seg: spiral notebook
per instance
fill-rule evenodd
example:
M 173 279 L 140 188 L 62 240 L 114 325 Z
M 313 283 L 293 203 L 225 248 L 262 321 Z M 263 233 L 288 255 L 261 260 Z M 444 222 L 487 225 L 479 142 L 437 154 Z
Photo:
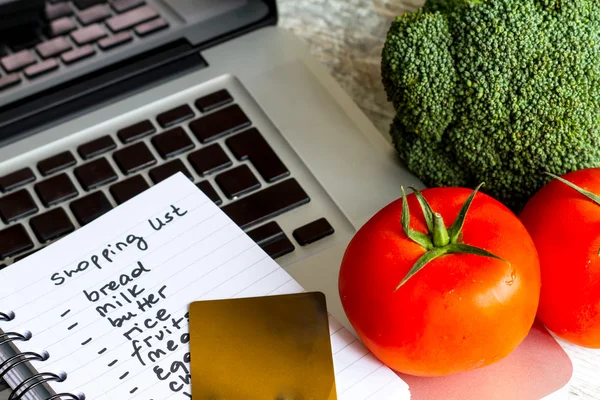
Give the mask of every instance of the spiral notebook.
M 188 305 L 197 300 L 249 297 L 302 292 L 303 288 L 263 251 L 188 179 L 180 173 L 159 184 L 72 234 L 0 272 L 0 373 L 16 392 L 14 398 L 36 399 L 107 400 L 140 399 L 146 400 L 191 398 L 189 352 Z M 338 399 L 410 399 L 408 387 L 399 377 L 380 362 L 335 319 L 330 318 L 330 331 Z

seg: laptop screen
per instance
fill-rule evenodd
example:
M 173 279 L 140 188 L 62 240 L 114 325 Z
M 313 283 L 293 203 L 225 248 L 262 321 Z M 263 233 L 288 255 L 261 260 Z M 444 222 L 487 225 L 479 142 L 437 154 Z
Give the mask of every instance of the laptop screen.
M 243 12 L 243 8 L 248 4 L 249 0 L 168 0 L 166 3 L 178 13 L 182 18 L 191 23 L 203 20 L 208 20 L 222 14 L 238 9 Z
M 88 111 L 157 83 L 153 76 L 164 80 L 182 73 L 185 69 L 206 67 L 207 63 L 202 60 L 201 52 L 205 49 L 267 25 L 273 25 L 277 22 L 276 0 L 129 0 L 125 1 L 87 0 L 46 0 L 44 12 L 38 23 L 19 27 L 13 32 L 0 34 L 0 146 L 40 131 Z M 146 79 L 140 75 L 144 71 L 149 75 Z M 152 75 L 151 69 L 162 68 Z

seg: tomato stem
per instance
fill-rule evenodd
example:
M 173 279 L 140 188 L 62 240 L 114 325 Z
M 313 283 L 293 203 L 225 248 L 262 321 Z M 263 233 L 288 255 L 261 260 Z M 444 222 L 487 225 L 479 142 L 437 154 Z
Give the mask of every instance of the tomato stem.
M 433 213 L 433 231 L 431 232 L 433 237 L 433 243 L 435 247 L 444 247 L 450 242 L 450 238 L 442 217 L 441 214 L 436 212 L 437 213 Z
M 421 207 L 428 230 L 428 234 L 421 233 L 410 229 L 410 212 L 406 194 L 403 187 L 401 187 L 402 195 L 402 210 L 401 221 L 403 230 L 407 237 L 427 250 L 415 263 L 395 289 L 396 291 L 418 272 L 430 262 L 440 257 L 450 254 L 468 254 L 494 258 L 509 263 L 487 250 L 461 243 L 461 234 L 469 208 L 478 191 L 483 184 L 480 184 L 468 197 L 462 206 L 455 221 L 449 229 L 445 226 L 443 218 L 441 214 L 433 211 L 425 198 L 420 191 L 415 188 L 411 187 Z

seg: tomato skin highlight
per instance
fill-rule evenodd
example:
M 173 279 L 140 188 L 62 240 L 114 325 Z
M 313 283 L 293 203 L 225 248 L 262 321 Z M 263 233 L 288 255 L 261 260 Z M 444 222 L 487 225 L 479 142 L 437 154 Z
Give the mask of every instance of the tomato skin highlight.
M 542 287 L 538 317 L 544 325 L 558 336 L 577 345 L 600 349 L 600 206 L 568 186 L 557 180 L 553 180 L 532 197 L 523 210 L 520 217 L 530 233 L 538 249 L 542 274 Z M 596 194 L 600 194 L 600 169 L 592 168 L 565 174 L 563 178 L 586 190 Z
M 400 224 L 402 200 L 398 200 L 383 208 L 359 230 L 348 246 L 340 268 L 339 291 L 345 312 L 362 341 L 377 357 L 394 370 L 418 376 L 439 376 L 471 370 L 499 361 L 515 349 L 527 335 L 534 321 L 540 292 L 539 260 L 533 242 L 525 228 L 515 215 L 499 202 L 484 194 L 478 192 L 467 215 L 462 233 L 463 242 L 489 251 L 509 262 L 475 255 L 451 254 L 435 259 L 418 272 L 396 291 L 397 286 L 425 250 L 405 235 Z M 447 226 L 451 225 L 472 190 L 459 188 L 435 188 L 422 191 L 434 211 L 442 214 Z M 411 217 L 411 229 L 427 234 L 427 227 L 416 197 L 412 194 L 407 196 Z

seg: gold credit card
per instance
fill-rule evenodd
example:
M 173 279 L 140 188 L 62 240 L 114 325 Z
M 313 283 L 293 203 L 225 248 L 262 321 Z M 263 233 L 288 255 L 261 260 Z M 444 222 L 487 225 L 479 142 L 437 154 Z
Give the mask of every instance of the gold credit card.
M 262 297 L 194 302 L 190 306 L 189 318 L 191 341 L 192 398 L 198 400 L 337 400 L 325 294 L 318 292 Z

